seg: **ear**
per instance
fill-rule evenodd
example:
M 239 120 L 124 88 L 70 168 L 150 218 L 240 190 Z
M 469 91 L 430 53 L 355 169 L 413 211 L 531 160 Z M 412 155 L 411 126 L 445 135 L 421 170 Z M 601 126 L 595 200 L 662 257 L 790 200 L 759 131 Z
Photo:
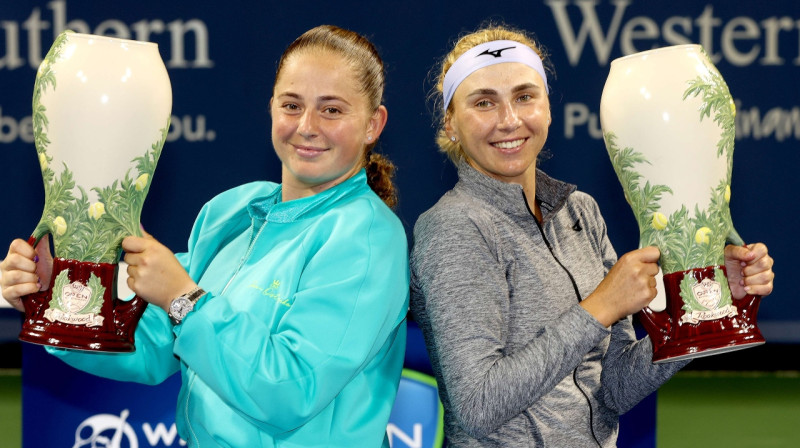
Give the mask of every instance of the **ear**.
M 274 97 L 271 97 L 268 104 L 268 110 L 271 117 L 272 114 L 272 107 L 274 99 Z
M 453 125 L 452 120 L 452 115 L 448 113 L 445 118 L 444 125 L 444 129 L 446 134 L 449 139 L 452 139 L 452 137 L 458 137 L 458 132 L 457 128 Z
M 380 136 L 386 124 L 388 117 L 388 111 L 384 105 L 380 105 L 370 118 L 368 125 L 366 136 L 367 139 L 365 143 L 368 144 L 374 143 Z

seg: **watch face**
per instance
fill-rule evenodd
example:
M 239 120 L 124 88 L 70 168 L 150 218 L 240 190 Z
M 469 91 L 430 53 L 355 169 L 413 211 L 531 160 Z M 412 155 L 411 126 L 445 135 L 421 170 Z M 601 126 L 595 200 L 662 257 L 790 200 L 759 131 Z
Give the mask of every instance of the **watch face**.
M 172 301 L 170 308 L 170 313 L 173 318 L 180 320 L 184 318 L 188 312 L 192 310 L 194 306 L 193 302 L 188 299 L 184 297 L 180 297 Z

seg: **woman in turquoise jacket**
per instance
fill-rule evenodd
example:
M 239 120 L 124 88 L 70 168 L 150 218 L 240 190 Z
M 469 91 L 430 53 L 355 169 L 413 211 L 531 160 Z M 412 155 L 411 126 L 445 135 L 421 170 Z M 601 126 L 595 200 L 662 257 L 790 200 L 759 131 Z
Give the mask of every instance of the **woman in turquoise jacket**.
M 383 64 L 373 46 L 359 34 L 325 25 L 300 36 L 281 56 L 270 106 L 273 145 L 282 163 L 282 183 L 254 182 L 224 192 L 205 205 L 196 220 L 185 254 L 175 255 L 151 236 L 127 238 L 123 242 L 131 289 L 150 303 L 136 330 L 134 354 L 103 354 L 54 349 L 48 350 L 74 367 L 111 379 L 158 384 L 180 369 L 182 378 L 176 417 L 179 434 L 190 446 L 269 447 L 388 447 L 385 429 L 397 389 L 405 349 L 405 318 L 408 302 L 407 248 L 403 227 L 389 207 L 396 199 L 391 182 L 392 163 L 371 151 L 387 120 L 386 108 L 381 104 L 384 84 Z M 2 265 L 2 295 L 18 309 L 23 309 L 21 297 L 49 283 L 38 275 L 34 256 L 39 255 L 38 265 L 51 261 L 46 244 L 33 249 L 22 240 L 14 240 Z

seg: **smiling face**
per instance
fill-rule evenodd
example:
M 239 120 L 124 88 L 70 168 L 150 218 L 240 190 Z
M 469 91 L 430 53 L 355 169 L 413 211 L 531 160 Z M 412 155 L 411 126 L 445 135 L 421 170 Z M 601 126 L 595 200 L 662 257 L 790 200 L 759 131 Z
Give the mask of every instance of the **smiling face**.
M 550 108 L 544 81 L 535 70 L 521 63 L 503 63 L 493 65 L 477 70 L 465 79 L 456 90 L 452 102 L 452 110 L 445 122 L 445 129 L 448 136 L 457 138 L 470 165 L 484 174 L 507 183 L 517 183 L 525 187 L 535 182 L 536 159 L 546 141 L 550 119 Z
M 344 58 L 331 51 L 319 51 L 309 50 L 296 52 L 284 62 L 275 84 L 270 105 L 272 121 L 272 141 L 276 152 L 282 163 L 283 200 L 289 200 L 309 196 L 325 190 L 347 179 L 360 170 L 364 163 L 366 145 L 377 139 L 386 121 L 386 109 L 382 106 L 373 111 L 365 94 L 360 90 L 356 74 Z

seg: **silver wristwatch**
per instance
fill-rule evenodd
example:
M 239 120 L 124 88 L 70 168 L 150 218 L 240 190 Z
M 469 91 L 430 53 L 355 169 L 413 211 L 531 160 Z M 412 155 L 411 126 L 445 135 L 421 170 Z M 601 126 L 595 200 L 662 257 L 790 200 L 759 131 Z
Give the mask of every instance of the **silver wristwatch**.
M 207 293 L 199 287 L 197 287 L 191 291 L 172 300 L 169 307 L 169 312 L 168 314 L 172 321 L 175 325 L 179 324 L 185 317 L 188 313 L 192 311 L 199 298 Z

